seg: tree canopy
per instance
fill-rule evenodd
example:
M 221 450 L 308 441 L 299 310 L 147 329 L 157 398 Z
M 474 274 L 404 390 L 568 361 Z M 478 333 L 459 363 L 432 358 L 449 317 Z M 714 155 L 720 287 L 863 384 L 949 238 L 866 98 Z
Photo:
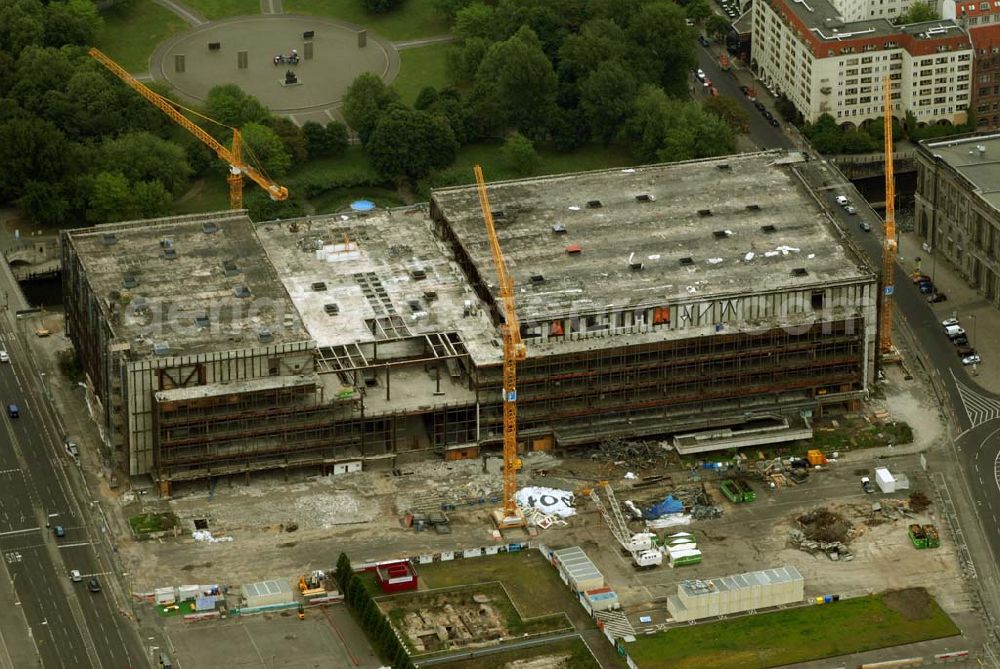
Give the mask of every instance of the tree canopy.
M 396 107 L 387 112 L 378 120 L 366 147 L 374 168 L 382 177 L 392 179 L 417 179 L 426 175 L 433 169 L 448 166 L 454 159 L 458 144 L 450 127 L 443 119 L 426 112 L 400 107 Z

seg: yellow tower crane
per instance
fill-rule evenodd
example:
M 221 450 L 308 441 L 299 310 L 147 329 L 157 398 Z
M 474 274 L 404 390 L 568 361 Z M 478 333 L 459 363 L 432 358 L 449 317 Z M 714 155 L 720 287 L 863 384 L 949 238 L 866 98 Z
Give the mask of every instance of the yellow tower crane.
M 519 321 L 516 313 L 513 286 L 495 229 L 485 181 L 481 167 L 475 164 L 474 168 L 478 189 L 478 193 L 498 279 L 499 294 L 503 304 L 504 322 L 501 326 L 503 345 L 503 455 L 504 459 L 503 478 L 503 507 L 494 512 L 494 521 L 500 529 L 523 527 L 525 520 L 516 503 L 517 480 L 516 475 L 520 465 L 517 453 L 517 396 L 516 387 L 517 363 L 526 358 L 526 347 L 521 337 Z
M 136 79 L 104 53 L 95 48 L 90 48 L 89 54 L 124 82 L 162 111 L 175 122 L 208 146 L 223 160 L 229 164 L 230 172 L 227 178 L 229 185 L 231 209 L 243 209 L 243 174 L 248 177 L 268 193 L 273 200 L 285 200 L 288 196 L 287 188 L 280 186 L 263 174 L 262 170 L 247 164 L 242 157 L 242 142 L 239 130 L 232 128 L 233 136 L 231 148 L 224 146 L 202 128 L 180 113 L 178 107 L 223 127 L 227 127 L 208 117 L 186 108 L 157 94 Z
M 883 358 L 892 358 L 897 356 L 893 343 L 892 335 L 893 327 L 894 283 L 897 246 L 894 205 L 895 197 L 893 154 L 893 121 L 890 77 L 886 76 L 884 80 L 884 140 L 885 162 L 885 201 L 884 238 L 882 252 L 882 291 L 881 295 L 879 349 Z

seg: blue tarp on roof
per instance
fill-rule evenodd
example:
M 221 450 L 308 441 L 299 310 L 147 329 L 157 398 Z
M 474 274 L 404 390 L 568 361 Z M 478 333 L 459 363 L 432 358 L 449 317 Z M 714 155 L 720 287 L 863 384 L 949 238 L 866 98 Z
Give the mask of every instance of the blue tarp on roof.
M 353 202 L 352 202 L 350 206 L 353 211 L 357 211 L 361 212 L 370 211 L 376 208 L 376 206 L 373 202 L 366 200 L 358 200 Z

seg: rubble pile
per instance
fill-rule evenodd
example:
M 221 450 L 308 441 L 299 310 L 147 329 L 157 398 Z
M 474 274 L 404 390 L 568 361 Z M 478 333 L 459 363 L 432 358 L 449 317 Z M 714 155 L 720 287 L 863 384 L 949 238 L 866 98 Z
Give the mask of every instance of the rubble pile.
M 845 543 L 840 541 L 819 541 L 808 539 L 803 531 L 792 527 L 789 531 L 789 543 L 800 550 L 804 551 L 811 554 L 822 553 L 828 556 L 832 561 L 848 561 L 853 560 L 854 556 Z
M 617 465 L 624 466 L 631 470 L 643 470 L 663 464 L 666 460 L 668 453 L 658 442 L 628 441 L 619 437 L 610 437 L 598 443 L 598 448 L 590 457 L 595 460 L 609 461 Z

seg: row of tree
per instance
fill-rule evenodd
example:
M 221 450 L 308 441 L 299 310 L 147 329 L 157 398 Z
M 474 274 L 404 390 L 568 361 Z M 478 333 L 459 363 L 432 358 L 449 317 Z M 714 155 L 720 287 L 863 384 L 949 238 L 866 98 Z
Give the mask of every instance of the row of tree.
M 884 138 L 884 127 L 881 119 L 865 124 L 859 128 L 846 130 L 840 127 L 835 119 L 829 114 L 823 114 L 813 123 L 805 123 L 801 129 L 817 151 L 824 154 L 845 154 L 868 153 L 882 150 Z M 956 134 L 973 132 L 977 126 L 972 110 L 967 110 L 967 121 L 959 126 L 942 124 L 920 126 L 912 112 L 907 111 L 902 123 L 896 118 L 893 123 L 893 135 L 894 141 L 905 137 L 913 142 Z
M 383 657 L 392 658 L 392 669 L 413 669 L 414 666 L 391 624 L 375 602 L 359 576 L 354 572 L 347 554 L 341 553 L 338 559 L 335 574 L 335 579 L 345 597 L 345 601 L 352 609 L 369 639 L 380 651 Z

